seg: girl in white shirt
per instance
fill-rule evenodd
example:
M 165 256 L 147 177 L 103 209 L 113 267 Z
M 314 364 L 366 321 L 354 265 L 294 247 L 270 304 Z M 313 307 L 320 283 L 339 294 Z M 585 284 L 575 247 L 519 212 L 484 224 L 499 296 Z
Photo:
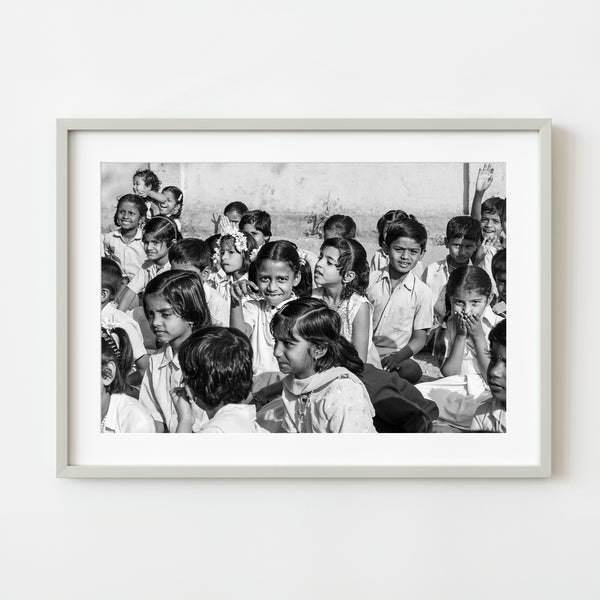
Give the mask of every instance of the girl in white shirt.
M 177 433 L 193 433 L 194 418 L 193 409 L 198 407 L 204 411 L 210 419 L 198 429 L 196 433 L 266 433 L 256 422 L 256 405 L 245 403 L 250 394 L 252 383 L 252 348 L 247 338 L 239 330 L 219 327 L 204 327 L 193 333 L 181 346 L 179 357 L 183 375 L 182 386 L 173 390 L 171 394 L 178 416 Z
M 120 328 L 106 328 L 102 327 L 101 335 L 101 433 L 155 433 L 155 428 L 152 418 L 149 413 L 139 401 L 125 394 L 127 387 L 126 379 L 133 363 L 133 356 L 130 341 L 124 329 Z
M 314 298 L 299 298 L 287 304 L 274 316 L 271 327 L 275 341 L 274 355 L 278 362 L 280 371 L 284 373 L 282 398 L 284 407 L 283 428 L 287 433 L 376 433 L 372 422 L 375 412 L 365 387 L 362 383 L 346 366 L 350 366 L 351 360 L 344 345 L 340 341 L 340 317 L 321 300 Z
M 152 279 L 146 288 L 143 301 L 146 317 L 157 340 L 157 346 L 162 346 L 156 353 L 150 356 L 149 366 L 142 382 L 139 400 L 149 410 L 155 422 L 158 432 L 175 432 L 177 427 L 177 414 L 170 395 L 171 389 L 180 386 L 182 374 L 178 356 L 181 345 L 195 330 L 210 324 L 210 316 L 206 303 L 201 279 L 196 273 L 185 271 L 167 271 Z M 207 419 L 205 413 L 197 408 L 195 415 L 197 428 Z

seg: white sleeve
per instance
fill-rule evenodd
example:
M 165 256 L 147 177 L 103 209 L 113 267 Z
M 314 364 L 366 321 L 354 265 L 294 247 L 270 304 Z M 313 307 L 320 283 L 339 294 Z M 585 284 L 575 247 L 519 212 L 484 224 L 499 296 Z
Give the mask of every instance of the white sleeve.
M 373 423 L 374 411 L 366 392 L 360 385 L 347 378 L 334 380 L 329 387 L 323 400 L 322 411 L 328 422 L 327 432 L 334 433 L 376 433 Z
M 145 289 L 147 281 L 146 282 L 147 271 L 144 269 L 140 269 L 138 273 L 135 276 L 127 285 L 128 288 L 133 291 L 136 295 L 141 293 Z

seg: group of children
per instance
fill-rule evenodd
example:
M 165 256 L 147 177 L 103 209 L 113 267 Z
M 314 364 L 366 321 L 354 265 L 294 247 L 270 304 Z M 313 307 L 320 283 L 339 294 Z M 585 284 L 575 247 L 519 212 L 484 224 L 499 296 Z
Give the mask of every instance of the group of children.
M 506 211 L 504 198 L 482 198 L 493 179 L 493 169 L 487 164 L 479 171 L 471 216 L 456 216 L 446 224 L 446 259 L 423 266 L 428 232 L 416 218 L 399 209 L 387 211 L 377 222 L 380 248 L 369 261 L 364 247 L 356 240 L 356 222 L 348 215 L 333 215 L 324 223 L 323 240 L 318 257 L 287 240 L 273 241 L 270 214 L 235 201 L 226 206 L 220 219 L 214 219 L 216 234 L 205 240 L 183 237 L 180 220 L 184 194 L 175 186 L 162 187 L 152 170 L 138 170 L 133 177 L 133 193 L 120 196 L 114 218 L 116 229 L 103 235 L 101 301 L 102 309 L 101 432 L 300 432 L 353 432 L 506 431 Z M 424 373 L 414 355 L 424 352 L 439 361 L 442 378 L 419 383 Z

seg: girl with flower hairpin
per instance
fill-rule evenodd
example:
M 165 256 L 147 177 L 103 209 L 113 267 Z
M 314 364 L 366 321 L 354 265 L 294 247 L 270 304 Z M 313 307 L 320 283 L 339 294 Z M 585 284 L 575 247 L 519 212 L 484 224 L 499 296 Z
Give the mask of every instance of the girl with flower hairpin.
M 217 286 L 217 290 L 228 303 L 231 299 L 231 295 L 230 291 L 231 287 L 235 282 L 248 279 L 248 273 L 251 263 L 256 257 L 258 250 L 257 244 L 254 238 L 251 234 L 237 230 L 221 236 L 217 251 L 221 268 L 227 277 L 216 282 Z

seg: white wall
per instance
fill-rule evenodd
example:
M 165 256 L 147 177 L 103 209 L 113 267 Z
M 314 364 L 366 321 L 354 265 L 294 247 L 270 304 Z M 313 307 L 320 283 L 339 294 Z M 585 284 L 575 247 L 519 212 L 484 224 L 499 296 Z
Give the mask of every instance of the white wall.
M 3 4 L 0 79 L 3 83 L 1 159 L 5 209 L 4 246 L 10 244 L 10 258 L 4 260 L 3 345 L 10 364 L 3 388 L 1 554 L 3 598 L 428 598 L 597 598 L 600 471 L 596 426 L 600 420 L 597 384 L 598 326 L 597 229 L 599 223 L 597 165 L 600 151 L 597 9 L 594 1 L 414 2 L 255 1 L 251 2 L 24 1 Z M 551 480 L 257 481 L 71 481 L 54 479 L 54 377 L 55 117 L 247 117 L 552 117 L 554 121 L 554 476 Z

